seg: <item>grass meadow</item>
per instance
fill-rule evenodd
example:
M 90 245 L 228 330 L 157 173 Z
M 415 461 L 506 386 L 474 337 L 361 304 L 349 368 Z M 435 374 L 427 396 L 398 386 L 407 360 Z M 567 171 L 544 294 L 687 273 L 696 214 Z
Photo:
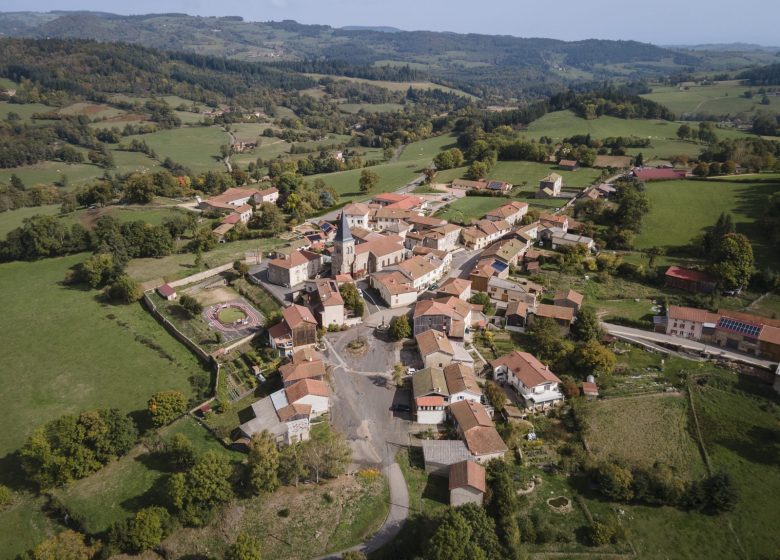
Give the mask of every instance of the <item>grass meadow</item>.
M 595 182 L 600 174 L 600 170 L 588 168 L 581 168 L 576 171 L 567 171 L 559 170 L 555 164 L 520 161 L 498 161 L 488 174 L 488 179 L 501 180 L 517 185 L 523 186 L 523 191 L 533 192 L 537 189 L 539 181 L 551 173 L 556 173 L 562 176 L 565 188 L 583 188 Z M 447 183 L 464 176 L 467 166 L 438 172 L 434 180 L 440 183 Z
M 211 170 L 225 170 L 220 157 L 220 146 L 229 142 L 228 136 L 220 127 L 212 126 L 210 127 L 186 127 L 160 131 L 148 134 L 127 137 L 123 140 L 128 143 L 133 139 L 144 140 L 157 154 L 160 159 L 168 157 L 179 163 L 188 167 L 195 173 L 199 173 Z
M 761 217 L 768 196 L 780 190 L 780 176 L 769 174 L 747 176 L 730 179 L 688 180 L 649 183 L 646 187 L 651 206 L 650 212 L 646 218 L 642 231 L 636 238 L 636 247 L 640 249 L 654 246 L 675 247 L 685 245 L 705 229 L 714 224 L 721 212 L 731 213 L 739 233 L 743 233 L 751 239 L 758 264 L 780 267 L 780 254 L 776 248 L 768 245 L 756 220 Z
M 780 113 L 780 98 L 771 96 L 769 105 L 761 104 L 762 95 L 755 93 L 758 88 L 752 88 L 733 81 L 716 83 L 711 85 L 698 85 L 691 83 L 684 84 L 685 90 L 675 86 L 654 86 L 651 93 L 642 95 L 642 97 L 662 104 L 678 115 L 701 113 L 720 116 L 725 115 L 735 116 L 744 113 L 753 113 L 759 110 Z M 747 91 L 754 91 L 753 98 L 746 98 L 743 94 Z
M 456 200 L 444 208 L 444 210 L 436 214 L 437 217 L 453 222 L 465 225 L 482 218 L 488 212 L 511 201 L 511 200 L 504 197 L 489 197 L 467 196 Z

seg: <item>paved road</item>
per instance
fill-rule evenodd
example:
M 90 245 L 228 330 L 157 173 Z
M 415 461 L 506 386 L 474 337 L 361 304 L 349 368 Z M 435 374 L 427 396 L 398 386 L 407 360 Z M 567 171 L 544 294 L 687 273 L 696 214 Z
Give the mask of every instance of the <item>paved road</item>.
M 686 350 L 705 354 L 711 357 L 717 357 L 773 370 L 776 366 L 775 362 L 760 359 L 756 357 L 717 346 L 708 345 L 700 342 L 658 333 L 607 323 L 602 323 L 602 327 L 610 334 L 624 338 L 641 340 L 659 344 L 672 345 Z
M 353 461 L 361 465 L 379 466 L 388 481 L 390 490 L 390 508 L 388 516 L 377 533 L 364 543 L 350 549 L 370 553 L 390 542 L 400 530 L 408 516 L 409 502 L 408 490 L 401 469 L 394 458 L 400 445 L 408 445 L 411 423 L 406 419 L 390 411 L 392 404 L 401 402 L 408 404 L 408 393 L 399 391 L 392 385 L 389 372 L 398 360 L 397 351 L 394 345 L 372 339 L 368 329 L 365 334 L 371 342 L 371 348 L 368 354 L 360 359 L 353 359 L 338 350 L 355 336 L 355 329 L 326 336 L 327 358 L 332 367 L 332 378 L 335 388 L 331 410 L 332 424 L 347 437 L 353 450 Z M 322 558 L 339 558 L 344 551 L 340 551 Z

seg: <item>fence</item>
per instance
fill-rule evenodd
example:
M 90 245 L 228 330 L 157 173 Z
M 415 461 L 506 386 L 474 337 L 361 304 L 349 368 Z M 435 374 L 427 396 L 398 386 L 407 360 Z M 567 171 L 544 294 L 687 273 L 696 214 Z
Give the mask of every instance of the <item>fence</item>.
M 167 283 L 172 287 L 178 287 L 200 281 L 210 277 L 232 269 L 234 264 L 231 262 L 187 277 L 179 280 L 174 281 Z

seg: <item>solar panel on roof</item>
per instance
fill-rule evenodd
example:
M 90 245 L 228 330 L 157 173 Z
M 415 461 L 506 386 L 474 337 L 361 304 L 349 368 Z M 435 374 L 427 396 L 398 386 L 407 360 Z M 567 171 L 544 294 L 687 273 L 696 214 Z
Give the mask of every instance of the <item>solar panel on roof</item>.
M 730 330 L 737 333 L 754 338 L 758 337 L 761 331 L 761 326 L 759 326 L 725 317 L 721 317 L 718 323 L 718 327 Z
M 492 267 L 499 272 L 503 272 L 510 265 L 501 262 L 499 261 L 495 261 L 492 263 Z

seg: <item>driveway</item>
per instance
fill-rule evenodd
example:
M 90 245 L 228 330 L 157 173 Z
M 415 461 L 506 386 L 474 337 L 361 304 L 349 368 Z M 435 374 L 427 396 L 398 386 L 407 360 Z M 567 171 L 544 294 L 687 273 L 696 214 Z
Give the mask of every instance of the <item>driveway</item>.
M 249 273 L 257 282 L 262 283 L 264 289 L 268 291 L 278 302 L 284 305 L 288 304 L 292 302 L 292 289 L 272 283 L 268 281 L 268 260 L 266 259 L 259 264 L 251 267 Z M 300 284 L 297 289 L 302 289 L 304 284 Z

